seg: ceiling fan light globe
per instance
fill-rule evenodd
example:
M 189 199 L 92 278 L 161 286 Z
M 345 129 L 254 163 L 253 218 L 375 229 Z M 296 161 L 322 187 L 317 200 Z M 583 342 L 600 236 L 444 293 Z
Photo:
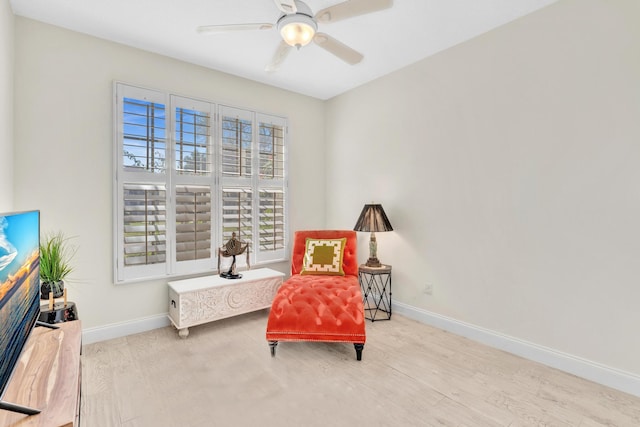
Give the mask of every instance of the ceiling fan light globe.
M 300 48 L 300 47 L 305 46 L 312 41 L 318 26 L 313 19 L 305 15 L 295 14 L 283 16 L 278 23 L 278 28 L 283 39 L 288 45 Z
M 313 28 L 305 24 L 297 23 L 291 23 L 282 28 L 281 34 L 286 43 L 292 46 L 301 47 L 299 46 L 304 46 L 311 42 L 312 39 L 315 32 Z

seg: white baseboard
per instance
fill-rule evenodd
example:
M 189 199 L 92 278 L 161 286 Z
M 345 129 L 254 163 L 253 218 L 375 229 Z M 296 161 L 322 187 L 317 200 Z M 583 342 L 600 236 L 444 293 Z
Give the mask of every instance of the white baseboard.
M 432 326 L 451 332 L 490 346 L 563 371 L 618 390 L 640 397 L 640 376 L 613 368 L 575 356 L 483 328 L 405 304 L 393 301 L 392 306 L 393 312 Z
M 84 329 L 82 335 L 82 340 L 83 344 L 89 344 L 143 332 L 168 326 L 170 322 L 168 317 L 168 313 L 142 318 L 136 319 L 129 321 L 111 324 L 99 327 Z

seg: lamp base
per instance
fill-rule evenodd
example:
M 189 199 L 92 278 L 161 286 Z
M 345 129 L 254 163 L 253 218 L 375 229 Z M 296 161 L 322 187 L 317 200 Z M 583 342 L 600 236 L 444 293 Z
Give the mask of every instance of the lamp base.
M 382 265 L 378 259 L 376 256 L 376 258 L 372 258 L 370 257 L 365 264 L 368 267 L 381 267 Z

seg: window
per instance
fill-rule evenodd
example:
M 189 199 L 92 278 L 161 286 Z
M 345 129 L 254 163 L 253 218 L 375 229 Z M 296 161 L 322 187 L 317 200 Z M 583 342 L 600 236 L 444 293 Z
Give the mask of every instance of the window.
M 217 248 L 235 233 L 237 238 L 250 244 L 251 264 L 283 260 L 287 243 L 286 196 L 286 122 L 284 118 L 116 83 L 115 88 L 115 186 L 114 195 L 116 282 L 123 282 L 214 271 L 217 266 Z M 236 261 L 242 267 L 244 257 Z

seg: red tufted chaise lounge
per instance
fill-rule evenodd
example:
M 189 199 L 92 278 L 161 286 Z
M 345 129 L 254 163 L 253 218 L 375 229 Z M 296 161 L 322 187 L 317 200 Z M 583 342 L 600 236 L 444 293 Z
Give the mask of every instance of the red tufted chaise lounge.
M 366 338 L 363 301 L 358 279 L 357 244 L 356 232 L 349 230 L 317 230 L 295 232 L 291 265 L 291 277 L 282 284 L 274 298 L 268 320 L 266 334 L 273 357 L 279 341 L 309 341 L 354 343 L 357 360 L 361 360 L 362 352 Z M 309 273 L 303 263 L 307 249 L 307 239 L 335 239 L 346 238 L 342 261 L 342 269 L 345 275 L 328 275 L 331 273 Z

